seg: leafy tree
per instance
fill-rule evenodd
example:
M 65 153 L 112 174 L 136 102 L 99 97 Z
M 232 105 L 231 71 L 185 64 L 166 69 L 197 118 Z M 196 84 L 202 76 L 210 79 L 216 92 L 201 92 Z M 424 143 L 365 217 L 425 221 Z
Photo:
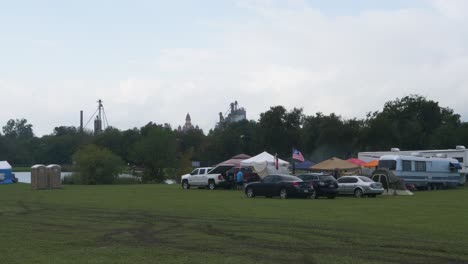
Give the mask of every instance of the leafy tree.
M 123 141 L 123 137 L 121 132 L 117 129 L 112 127 L 108 127 L 101 133 L 100 133 L 94 137 L 93 143 L 98 146 L 100 146 L 108 149 L 114 153 L 115 154 L 120 156 L 124 156 L 122 145 Z
M 32 125 L 27 123 L 27 120 L 23 118 L 24 119 L 15 119 L 17 120 L 10 119 L 4 127 L 3 125 L 3 132 L 6 137 L 13 138 L 26 139 L 33 138 L 34 134 L 33 135 Z
M 46 164 L 72 164 L 72 156 L 79 148 L 79 147 L 89 143 L 92 139 L 92 133 L 84 131 L 85 132 L 80 132 L 78 128 L 74 127 L 59 126 L 54 128 L 54 132 L 52 134 L 44 136 L 40 139 L 34 152 L 36 162 Z
M 440 107 L 438 103 L 418 95 L 413 95 L 387 102 L 384 106 L 382 112 L 376 112 L 366 120 L 367 124 L 366 131 L 364 136 L 362 142 L 369 142 L 368 148 L 379 149 L 388 149 L 393 146 L 397 146 L 403 149 L 422 149 L 436 146 L 445 148 L 449 147 L 453 147 L 452 142 L 453 133 L 448 132 L 451 130 L 456 130 L 460 125 L 460 116 L 453 113 L 452 109 Z
M 268 152 L 277 153 L 282 157 L 287 157 L 291 156 L 291 151 L 293 147 L 300 148 L 301 144 L 300 132 L 304 118 L 302 109 L 295 108 L 289 112 L 282 106 L 275 106 L 270 108 L 267 112 L 260 114 L 259 124 L 261 136 L 263 140 L 263 146 Z
M 107 149 L 99 147 L 95 145 L 86 145 L 79 150 L 73 155 L 74 167 L 74 172 L 79 173 L 79 178 L 82 184 L 112 184 L 114 181 L 122 171 L 123 163 L 119 157 Z
M 143 182 L 161 182 L 165 179 L 164 168 L 175 168 L 177 165 L 177 146 L 175 134 L 170 127 L 151 124 L 143 128 L 145 134 L 142 137 L 134 146 L 132 152 L 133 160 L 138 164 L 144 166 Z

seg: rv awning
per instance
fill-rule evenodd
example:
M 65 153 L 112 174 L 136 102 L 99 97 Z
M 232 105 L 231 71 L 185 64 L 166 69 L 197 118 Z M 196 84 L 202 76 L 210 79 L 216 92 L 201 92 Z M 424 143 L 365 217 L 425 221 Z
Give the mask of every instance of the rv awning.
M 451 162 L 450 163 L 450 167 L 454 169 L 462 169 L 461 165 L 459 163 Z

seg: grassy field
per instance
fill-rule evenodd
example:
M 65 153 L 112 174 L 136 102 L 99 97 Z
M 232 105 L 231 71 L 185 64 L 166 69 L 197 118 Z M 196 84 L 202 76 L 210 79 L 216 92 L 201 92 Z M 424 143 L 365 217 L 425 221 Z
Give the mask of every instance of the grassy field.
M 12 170 L 14 172 L 29 172 L 31 171 L 31 167 L 13 167 Z
M 248 199 L 239 191 L 214 190 L 181 190 L 179 186 L 159 185 L 68 186 L 61 190 L 32 191 L 27 184 L 0 185 L 0 263 L 257 263 L 446 263 L 468 263 L 468 188 L 428 192 L 419 192 L 413 197 L 385 197 L 357 199 L 349 197 L 339 197 L 335 200 L 277 199 L 256 198 Z

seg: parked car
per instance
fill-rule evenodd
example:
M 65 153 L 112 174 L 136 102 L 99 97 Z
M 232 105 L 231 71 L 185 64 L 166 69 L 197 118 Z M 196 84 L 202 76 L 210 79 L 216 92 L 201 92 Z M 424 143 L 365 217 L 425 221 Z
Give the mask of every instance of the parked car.
M 234 166 L 228 165 L 221 165 L 223 166 L 218 166 L 214 168 L 210 167 L 206 167 L 194 169 L 190 174 L 186 174 L 181 177 L 181 184 L 183 189 L 189 189 L 193 186 L 198 187 L 208 187 L 208 189 L 212 190 L 218 187 L 224 187 L 228 186 L 229 182 L 227 181 L 226 172 Z
M 312 185 L 310 183 L 302 181 L 300 178 L 294 176 L 286 175 L 268 175 L 259 182 L 255 182 L 247 184 L 244 189 L 247 197 L 252 198 L 256 196 L 264 196 L 270 198 L 278 195 L 281 199 L 285 199 L 294 196 L 308 198 L 315 198 L 315 192 Z
M 327 174 L 319 173 L 306 173 L 308 174 L 303 174 L 296 176 L 306 182 L 310 182 L 312 184 L 315 191 L 315 198 L 319 198 L 321 196 L 325 196 L 329 198 L 329 199 L 333 199 L 337 196 L 338 192 L 338 184 L 336 180 L 333 176 Z
M 344 176 L 337 179 L 338 185 L 338 192 L 341 196 L 341 194 L 346 194 L 353 195 L 358 198 L 366 195 L 370 197 L 376 197 L 376 195 L 381 194 L 385 191 L 384 190 L 381 183 L 378 183 L 367 177 L 363 176 Z

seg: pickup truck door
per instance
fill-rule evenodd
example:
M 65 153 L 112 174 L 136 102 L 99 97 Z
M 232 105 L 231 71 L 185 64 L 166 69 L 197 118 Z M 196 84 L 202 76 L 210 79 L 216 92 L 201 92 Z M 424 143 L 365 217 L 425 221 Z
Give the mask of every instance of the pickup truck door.
M 198 183 L 198 185 L 205 186 L 208 184 L 208 180 L 207 178 L 208 174 L 207 176 L 208 169 L 199 169 L 199 173 L 197 177 Z
M 199 169 L 196 169 L 192 171 L 190 177 L 188 177 L 188 180 L 190 185 L 198 185 L 197 181 L 199 180 L 197 179 L 198 175 Z

